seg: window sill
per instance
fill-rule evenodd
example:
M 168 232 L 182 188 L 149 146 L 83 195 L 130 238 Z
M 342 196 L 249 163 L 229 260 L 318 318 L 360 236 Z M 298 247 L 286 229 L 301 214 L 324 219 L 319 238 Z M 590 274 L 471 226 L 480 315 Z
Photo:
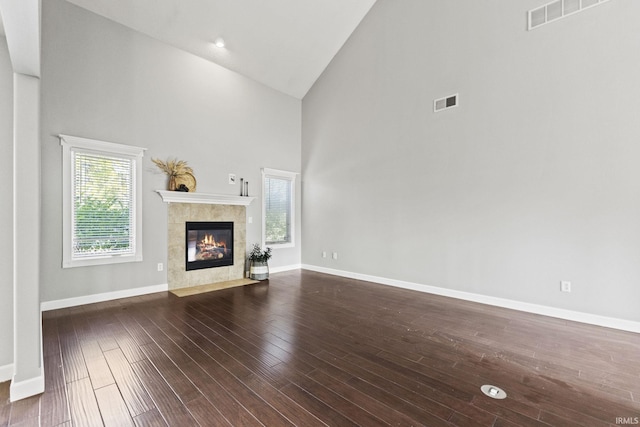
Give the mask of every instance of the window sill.
M 124 263 L 135 262 L 140 262 L 143 260 L 142 255 L 125 255 L 121 256 L 114 256 L 98 257 L 87 259 L 63 260 L 62 268 L 68 268 L 83 267 L 101 265 L 107 265 Z
M 271 248 L 275 250 L 280 249 L 293 248 L 295 247 L 295 243 L 284 243 L 280 244 L 266 244 L 265 246 L 269 248 Z

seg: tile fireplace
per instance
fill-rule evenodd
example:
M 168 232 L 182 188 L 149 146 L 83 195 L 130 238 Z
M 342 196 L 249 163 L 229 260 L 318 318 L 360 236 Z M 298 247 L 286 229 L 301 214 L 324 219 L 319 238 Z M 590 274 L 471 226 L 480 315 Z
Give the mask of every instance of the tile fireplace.
M 186 193 L 163 191 L 157 191 L 168 205 L 168 242 L 167 277 L 169 290 L 185 288 L 243 279 L 245 274 L 246 248 L 246 208 L 254 198 L 248 197 L 218 195 L 210 195 L 202 193 Z M 196 261 L 207 260 L 214 268 L 188 268 L 190 252 Z M 200 223 L 196 227 L 190 237 L 187 223 Z

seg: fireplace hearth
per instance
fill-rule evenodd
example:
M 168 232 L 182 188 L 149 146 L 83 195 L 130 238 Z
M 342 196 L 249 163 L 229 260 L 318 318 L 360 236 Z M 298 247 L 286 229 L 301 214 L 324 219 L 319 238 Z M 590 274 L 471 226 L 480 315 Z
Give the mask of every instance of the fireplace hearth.
M 234 247 L 233 222 L 220 221 L 218 222 L 186 222 L 186 228 L 185 232 L 186 240 L 185 266 L 187 271 L 235 265 L 233 253 Z

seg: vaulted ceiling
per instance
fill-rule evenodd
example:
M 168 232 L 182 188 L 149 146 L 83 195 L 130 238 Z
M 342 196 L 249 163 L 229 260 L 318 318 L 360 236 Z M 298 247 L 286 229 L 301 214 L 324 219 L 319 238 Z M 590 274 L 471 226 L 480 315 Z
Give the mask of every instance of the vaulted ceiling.
M 76 5 L 166 43 L 194 54 L 223 66 L 301 100 L 376 1 L 373 0 L 66 0 Z M 212 42 L 219 37 L 224 38 L 226 46 L 222 49 L 215 47 Z

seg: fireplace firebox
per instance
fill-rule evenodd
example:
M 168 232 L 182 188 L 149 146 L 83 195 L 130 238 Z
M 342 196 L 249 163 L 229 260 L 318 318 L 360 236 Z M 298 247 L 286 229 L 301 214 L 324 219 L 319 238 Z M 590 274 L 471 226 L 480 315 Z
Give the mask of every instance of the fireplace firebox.
M 186 271 L 201 269 L 228 266 L 233 265 L 233 244 L 234 240 L 233 229 L 233 222 L 186 222 Z

